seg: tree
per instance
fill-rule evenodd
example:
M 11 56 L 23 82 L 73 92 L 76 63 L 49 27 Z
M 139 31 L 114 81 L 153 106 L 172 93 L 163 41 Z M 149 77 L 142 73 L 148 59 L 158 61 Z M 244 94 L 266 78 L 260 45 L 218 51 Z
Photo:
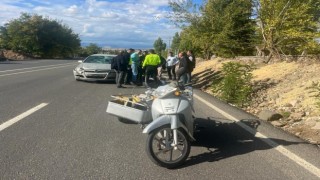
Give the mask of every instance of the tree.
M 180 36 L 178 32 L 176 32 L 172 40 L 172 42 L 171 47 L 170 47 L 172 52 L 176 52 L 179 51 L 180 42 L 181 40 Z
M 205 58 L 209 59 L 213 53 L 212 49 L 213 45 L 212 32 L 208 29 L 209 25 L 208 27 L 203 20 L 204 19 L 201 19 L 197 22 L 193 22 L 190 26 L 186 27 L 184 27 L 182 31 L 180 36 L 181 38 L 180 46 L 179 46 L 182 51 L 193 50 L 195 54 L 202 54 Z
M 176 25 L 181 28 L 190 25 L 190 23 L 192 23 L 197 21 L 201 15 L 200 16 L 200 11 L 201 7 L 200 7 L 195 4 L 194 4 L 192 0 L 182 0 L 184 1 L 178 0 L 169 0 L 169 6 L 171 9 L 173 13 L 170 14 L 166 17 L 168 18 Z
M 179 3 L 175 3 L 171 7 L 174 14 L 181 18 L 179 22 L 184 22 L 188 21 L 189 25 L 182 30 L 186 32 L 184 35 L 188 35 L 187 41 L 192 43 L 192 46 L 198 50 L 207 57 L 214 53 L 219 56 L 226 57 L 233 57 L 237 55 L 248 55 L 253 53 L 253 42 L 255 31 L 255 26 L 254 22 L 251 18 L 252 14 L 252 4 L 251 0 L 208 0 L 204 6 L 199 8 L 200 15 L 195 11 L 191 12 L 186 9 L 183 2 L 179 7 Z M 181 35 L 181 43 L 185 37 L 186 37 Z M 184 15 L 189 13 L 191 15 Z
M 212 47 L 208 47 L 218 56 L 227 57 L 233 57 L 239 55 L 248 55 L 252 54 L 253 50 L 253 42 L 255 31 L 255 26 L 254 22 L 251 18 L 252 12 L 252 5 L 251 0 L 208 0 L 207 4 L 204 6 L 203 13 L 203 18 L 198 25 L 205 30 L 200 34 L 205 34 L 204 41 L 211 41 Z
M 169 0 L 169 5 L 172 11 L 172 12 L 168 18 L 177 26 L 181 28 L 182 28 L 182 32 L 180 33 L 179 42 L 179 48 L 177 48 L 181 51 L 184 51 L 192 49 L 193 50 L 195 54 L 199 54 L 202 49 L 197 45 L 202 44 L 199 39 L 196 38 L 201 37 L 196 29 L 196 25 L 195 24 L 200 21 L 201 17 L 201 7 L 194 4 L 192 0 L 177 1 L 171 0 L 170 2 Z
M 94 43 L 90 43 L 88 46 L 82 47 L 80 48 L 78 52 L 79 54 L 79 56 L 84 57 L 86 57 L 90 55 L 100 53 L 104 53 L 101 47 Z
M 166 43 L 164 43 L 162 39 L 159 37 L 156 41 L 155 39 L 154 45 L 153 45 L 156 52 L 156 53 L 161 54 L 163 50 L 164 51 L 166 48 Z
M 19 52 L 26 53 L 34 56 L 43 57 L 68 57 L 73 56 L 75 52 L 80 46 L 80 40 L 78 35 L 74 33 L 70 28 L 62 24 L 55 20 L 51 20 L 38 15 L 31 15 L 26 13 L 22 13 L 20 17 L 11 21 L 3 26 L 0 30 L 0 46 L 9 49 Z
M 319 36 L 318 27 L 320 0 L 271 0 L 261 0 L 256 2 L 256 10 L 258 13 L 259 30 L 263 40 L 263 46 L 270 52 L 267 61 L 268 63 L 274 55 L 281 58 L 280 54 L 285 54 L 296 55 L 301 54 L 304 52 L 311 52 L 319 47 L 314 39 Z
M 8 43 L 9 39 L 7 29 L 5 27 L 1 26 L 0 27 L 0 49 L 7 49 L 8 47 Z
M 89 45 L 85 47 L 86 53 L 90 54 L 88 55 L 92 54 L 96 54 L 102 51 L 102 48 L 98 46 L 98 45 L 94 43 L 90 43 Z

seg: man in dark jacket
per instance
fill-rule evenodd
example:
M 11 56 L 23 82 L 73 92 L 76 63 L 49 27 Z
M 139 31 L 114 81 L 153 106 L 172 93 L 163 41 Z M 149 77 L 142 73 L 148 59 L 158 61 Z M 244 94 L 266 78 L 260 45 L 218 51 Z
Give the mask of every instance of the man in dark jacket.
M 114 60 L 116 63 L 115 69 L 117 74 L 116 77 L 116 81 L 118 89 L 119 88 L 125 88 L 125 87 L 121 85 L 124 83 L 124 78 L 127 72 L 128 64 L 128 60 L 126 55 L 124 51 L 121 51 L 120 54 L 115 57 Z
M 177 72 L 176 71 L 177 77 L 177 81 L 183 81 L 183 83 L 187 83 L 187 74 L 189 71 L 189 66 L 187 54 L 184 52 L 180 52 L 178 56 L 179 62 L 179 66 Z
M 125 50 L 124 53 L 124 57 L 127 61 L 127 70 L 126 74 L 124 78 L 125 84 L 129 85 L 132 84 L 133 86 L 132 79 L 132 71 L 130 59 L 131 54 L 133 51 L 133 49 L 128 49 L 130 50 Z
M 138 70 L 137 81 L 138 85 L 142 85 L 144 75 L 144 71 L 143 70 L 142 65 L 144 61 L 145 57 L 148 53 L 147 51 L 142 52 L 141 50 L 138 51 L 139 57 L 139 61 Z
M 188 50 L 187 52 L 188 60 L 187 58 L 188 62 L 188 66 L 189 65 L 188 69 L 187 78 L 187 83 L 190 83 L 191 81 L 191 76 L 192 78 L 191 74 L 194 68 L 195 68 L 196 62 L 195 56 L 193 55 L 192 50 Z

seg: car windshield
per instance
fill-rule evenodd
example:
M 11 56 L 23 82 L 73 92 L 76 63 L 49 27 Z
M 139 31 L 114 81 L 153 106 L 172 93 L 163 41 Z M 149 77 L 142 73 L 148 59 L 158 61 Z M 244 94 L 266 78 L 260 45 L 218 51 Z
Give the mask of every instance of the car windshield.
M 111 64 L 111 61 L 113 57 L 111 56 L 90 56 L 83 62 L 86 63 L 92 63 L 107 64 Z

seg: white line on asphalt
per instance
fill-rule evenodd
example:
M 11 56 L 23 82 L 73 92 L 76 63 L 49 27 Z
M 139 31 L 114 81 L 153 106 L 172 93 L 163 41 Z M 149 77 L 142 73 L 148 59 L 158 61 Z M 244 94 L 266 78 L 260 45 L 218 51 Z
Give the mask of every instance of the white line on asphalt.
M 8 70 L 0 71 L 0 73 L 5 72 L 18 71 L 22 70 L 33 69 L 45 67 L 57 66 L 61 65 L 74 64 L 76 63 L 62 63 L 60 64 L 51 65 L 43 66 L 32 67 L 26 68 L 16 69 Z
M 271 140 L 266 136 L 256 131 L 240 121 L 240 120 L 220 109 L 199 96 L 195 94 L 193 96 L 208 106 L 227 118 L 231 120 L 232 120 L 236 121 L 238 125 L 250 133 L 259 138 L 267 144 L 274 148 L 282 154 L 295 162 L 304 168 L 318 177 L 320 177 L 320 169 L 308 162 L 303 159 L 297 155 L 293 153 L 284 147 Z
M 46 70 L 59 68 L 64 67 L 70 66 L 72 65 L 67 65 L 65 66 L 59 66 L 48 68 L 33 70 L 29 71 L 19 72 L 15 73 L 7 74 L 0 75 L 0 77 L 13 75 L 26 73 L 33 72 L 41 71 Z
M 11 119 L 7 121 L 0 125 L 0 132 L 5 129 L 16 123 L 26 117 L 39 110 L 49 104 L 47 103 L 42 103 L 38 105 L 39 106 L 34 107 L 31 109 Z

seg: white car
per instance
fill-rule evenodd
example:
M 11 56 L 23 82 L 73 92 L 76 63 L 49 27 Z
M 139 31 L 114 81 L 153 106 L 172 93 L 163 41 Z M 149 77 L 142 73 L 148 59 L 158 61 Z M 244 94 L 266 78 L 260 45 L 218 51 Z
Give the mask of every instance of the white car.
M 112 59 L 117 55 L 103 54 L 94 54 L 87 57 L 87 58 L 82 61 L 77 61 L 80 63 L 73 71 L 74 77 L 76 80 L 95 81 L 115 81 L 116 77 L 116 71 L 111 69 L 111 63 Z

